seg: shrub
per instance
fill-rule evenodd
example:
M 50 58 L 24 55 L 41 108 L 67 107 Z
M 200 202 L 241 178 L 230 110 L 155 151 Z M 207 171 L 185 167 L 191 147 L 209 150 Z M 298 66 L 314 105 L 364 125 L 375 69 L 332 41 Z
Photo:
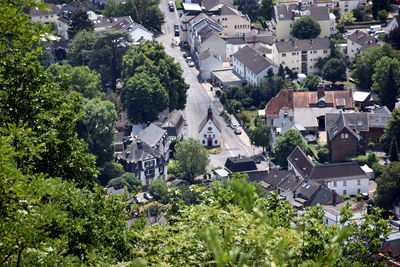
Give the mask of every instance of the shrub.
M 362 166 L 368 163 L 368 156 L 365 156 L 361 155 L 359 156 L 347 159 L 345 160 L 349 161 L 353 161 L 356 162 L 361 166 Z
M 318 149 L 318 155 L 319 161 L 317 162 L 323 163 L 328 161 L 329 159 L 329 150 L 327 148 L 323 147 L 322 147 Z
M 368 148 L 373 149 L 371 148 L 375 147 L 375 143 L 371 142 L 368 143 Z
M 377 162 L 373 163 L 371 168 L 373 169 L 374 173 L 375 179 L 379 177 L 382 173 L 385 168 L 386 167 L 382 165 Z

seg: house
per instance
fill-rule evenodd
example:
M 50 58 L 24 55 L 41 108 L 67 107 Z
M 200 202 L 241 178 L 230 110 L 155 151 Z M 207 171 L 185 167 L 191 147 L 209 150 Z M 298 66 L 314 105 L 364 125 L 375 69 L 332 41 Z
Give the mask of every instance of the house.
M 217 13 L 222 5 L 232 7 L 234 7 L 234 2 L 231 0 L 203 0 L 199 2 L 201 2 L 201 6 L 205 13 L 210 14 Z
M 329 11 L 333 13 L 337 16 L 347 12 L 350 12 L 355 9 L 359 9 L 361 12 L 370 11 L 372 7 L 372 3 L 370 1 L 366 0 L 313 0 L 314 5 L 322 7 L 326 7 L 330 10 Z
M 242 86 L 246 81 L 241 78 L 232 68 L 228 68 L 230 69 L 225 69 L 215 70 L 211 72 L 211 77 L 212 83 L 218 86 L 223 89 L 227 89 L 228 87 L 233 85 Z
M 363 51 L 371 47 L 380 45 L 379 44 L 377 39 L 371 36 L 367 33 L 363 31 L 357 30 L 356 29 L 347 39 L 347 55 L 350 61 L 352 62 L 355 58 L 356 54 L 361 51 Z
M 211 72 L 217 70 L 223 69 L 223 60 L 216 55 L 211 52 L 210 53 L 210 49 L 207 49 L 200 54 L 198 58 L 198 63 L 199 67 L 200 75 L 203 80 L 209 80 L 213 77 L 211 77 Z
M 314 39 L 308 39 L 300 40 L 296 39 L 283 41 L 278 41 L 273 44 L 272 48 L 273 60 L 276 64 L 280 65 L 281 64 L 285 67 L 287 67 L 293 71 L 306 74 L 311 73 L 315 73 L 319 71 L 316 65 L 319 58 L 329 57 L 330 53 L 330 40 L 327 38 L 316 38 Z
M 166 130 L 160 127 L 154 123 L 151 123 L 149 126 L 140 131 L 137 137 L 139 139 L 150 146 L 158 152 L 162 154 L 165 160 L 168 161 L 169 159 L 169 150 L 170 140 L 168 140 L 168 135 Z
M 40 22 L 46 24 L 53 23 L 57 23 L 58 15 L 56 15 L 60 12 L 60 8 L 58 5 L 52 4 L 46 4 L 46 8 L 50 10 L 46 11 L 45 11 L 36 7 L 31 7 L 29 11 L 29 15 L 32 21 L 36 22 Z
M 132 23 L 133 21 L 130 16 L 117 17 L 113 17 L 107 18 L 100 16 L 98 16 L 97 19 L 93 20 L 94 27 L 94 31 L 96 32 L 100 32 L 110 28 L 119 29 L 114 26 L 117 26 L 122 24 L 120 23 L 129 24 L 127 23 Z
M 213 115 L 213 111 L 210 105 L 207 111 L 207 114 L 202 122 L 200 123 L 198 133 L 199 131 L 199 139 L 201 144 L 206 147 L 217 147 L 221 146 L 221 125 Z
M 124 142 L 124 150 L 121 154 L 116 157 L 117 161 L 123 166 L 125 171 L 128 172 L 134 173 L 135 177 L 141 180 L 143 186 L 148 186 L 153 180 L 158 179 L 166 179 L 167 175 L 167 162 L 164 157 L 161 153 L 157 151 L 151 146 L 138 138 L 131 137 Z
M 390 21 L 385 29 L 386 34 L 388 34 L 393 30 L 399 27 L 400 25 L 400 15 L 395 15 L 397 16 L 393 16 L 393 17 Z
M 293 109 L 293 90 L 280 90 L 276 96 L 272 97 L 270 101 L 266 104 L 265 108 L 266 124 L 269 126 L 273 126 L 274 120 L 279 118 L 280 111 L 281 109 L 286 110 Z
M 212 19 L 221 25 L 222 29 L 222 34 L 225 36 L 238 36 L 251 31 L 251 22 L 249 16 L 243 14 L 234 7 L 229 5 L 219 4 L 217 12 L 210 16 Z
M 318 37 L 324 38 L 328 37 L 336 32 L 336 17 L 329 12 L 328 8 L 324 7 L 315 6 L 305 7 L 300 4 L 282 5 L 276 5 L 274 8 L 275 13 L 276 29 L 276 38 L 279 40 L 288 40 L 292 38 L 291 31 L 294 23 L 300 18 L 304 16 L 308 16 L 312 18 L 320 25 L 321 31 Z
M 292 171 L 298 176 L 306 180 L 312 180 L 323 184 L 328 188 L 337 192 L 340 196 L 360 194 L 369 192 L 369 178 L 357 163 L 355 162 L 338 163 L 325 165 L 315 165 L 305 154 L 300 147 L 296 147 L 288 157 L 288 169 Z
M 245 46 L 248 45 L 258 52 L 263 56 L 267 56 L 272 60 L 272 45 L 275 41 L 275 37 L 273 36 L 272 32 L 260 31 L 252 32 L 243 35 L 239 37 L 236 36 L 232 37 L 223 36 L 224 40 L 226 40 L 226 60 L 232 62 L 232 55 Z
M 323 211 L 324 211 L 324 215 L 323 219 L 326 226 L 336 225 L 340 224 L 341 216 L 341 209 L 349 205 L 348 210 L 353 214 L 351 218 L 350 219 L 351 221 L 356 220 L 362 220 L 363 216 L 367 214 L 367 204 L 364 202 L 357 202 L 349 200 L 341 203 L 329 205 L 322 205 Z
M 225 168 L 232 173 L 236 173 L 237 172 L 241 173 L 246 172 L 257 170 L 257 168 L 256 164 L 254 160 L 246 156 L 238 154 L 240 155 L 233 157 L 228 157 L 225 163 Z
M 160 120 L 157 124 L 163 129 L 167 131 L 168 139 L 171 140 L 177 139 L 179 140 L 183 140 L 185 133 L 185 120 L 181 111 L 179 110 L 174 110 L 170 112 L 169 112 L 166 118 Z
M 392 232 L 381 245 L 381 251 L 385 254 L 389 256 L 389 258 L 387 266 L 399 266 L 400 262 L 400 232 L 396 231 L 397 232 Z
M 246 45 L 237 52 L 232 55 L 233 67 L 236 73 L 249 83 L 254 85 L 258 85 L 263 77 L 267 76 L 268 71 L 271 70 L 276 75 L 278 71 L 278 67 L 273 61 L 266 57 L 264 57 L 253 49 L 250 46 Z
M 126 19 L 122 21 L 111 27 L 114 29 L 128 31 L 129 34 L 134 44 L 137 44 L 143 41 L 153 40 L 153 33 L 146 29 L 145 27 L 138 23 Z
M 84 12 L 89 12 L 90 10 L 88 3 L 86 3 L 75 1 L 71 1 L 70 3 L 64 4 L 58 13 L 57 26 L 57 30 L 59 35 L 63 37 L 65 39 L 69 39 L 68 35 L 68 31 L 70 22 L 70 20 L 73 14 L 79 10 L 86 11 Z

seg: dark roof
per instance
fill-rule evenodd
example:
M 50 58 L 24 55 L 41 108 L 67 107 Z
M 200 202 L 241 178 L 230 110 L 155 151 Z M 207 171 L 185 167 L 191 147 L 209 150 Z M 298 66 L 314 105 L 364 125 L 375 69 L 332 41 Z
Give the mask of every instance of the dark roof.
M 274 169 L 270 169 L 269 171 L 263 180 L 265 182 L 271 185 L 276 187 L 284 180 L 288 177 L 291 176 L 293 176 L 293 174 L 291 171 L 285 170 Z
M 368 113 L 368 117 L 369 127 L 372 128 L 384 128 L 391 115 L 390 111 L 388 110 L 386 106 L 385 106 L 374 110 L 373 111 L 372 109 L 370 113 Z
M 34 7 L 30 8 L 29 13 L 29 14 L 31 17 L 36 16 L 41 16 L 55 14 L 59 14 L 57 13 L 61 10 L 60 9 L 57 5 L 53 4 L 46 4 L 46 8 L 51 10 L 47 11 L 45 11 L 40 9 L 36 7 Z
M 138 136 L 139 139 L 153 147 L 157 145 L 157 144 L 163 137 L 167 132 L 165 129 L 163 129 L 155 124 L 153 123 L 151 123 L 151 124 L 140 132 Z
M 366 174 L 356 162 L 347 162 L 343 163 L 339 163 L 324 165 L 319 165 L 314 167 L 309 179 L 316 180 L 324 180 L 328 181 L 335 180 L 339 180 L 363 178 L 369 178 Z
M 126 25 L 132 22 L 133 22 L 130 16 L 124 16 L 122 17 L 118 17 L 104 18 L 100 18 L 93 21 L 94 27 L 94 28 L 98 28 L 107 27 L 119 30 L 123 29 L 119 27 Z
M 353 125 L 355 131 L 359 130 L 364 129 L 366 127 L 362 125 L 363 123 L 367 125 L 367 131 L 368 129 L 367 120 L 364 121 L 362 120 L 356 122 L 354 121 L 356 125 L 348 123 L 346 119 L 345 118 L 344 113 L 339 113 L 339 115 L 336 122 L 331 128 L 327 129 L 328 136 L 330 140 L 334 139 L 342 130 L 346 128 L 351 134 L 357 138 L 359 138 L 358 133 L 354 132 L 351 125 Z M 357 120 L 357 116 L 352 116 L 354 117 L 352 118 Z M 360 116 L 360 118 L 362 117 L 364 116 Z
M 314 19 L 318 21 L 321 20 L 329 20 L 330 18 L 329 11 L 327 7 L 315 6 L 311 6 L 313 7 L 309 7 L 308 9 L 310 13 L 310 16 Z
M 168 114 L 168 116 L 161 126 L 163 129 L 167 130 L 168 137 L 169 136 L 177 136 L 181 129 L 184 125 L 184 119 L 181 111 L 177 110 L 174 110 Z
M 208 115 L 208 113 L 207 114 L 201 123 L 200 122 L 199 128 L 199 132 L 202 130 L 209 120 L 211 120 L 219 131 L 221 132 L 222 130 L 222 128 L 220 124 L 217 119 L 214 119 L 213 113 L 211 107 L 209 107 L 208 111 L 209 112 L 211 108 L 211 116 Z
M 333 196 L 334 190 L 332 190 L 323 185 L 320 185 L 319 188 L 311 199 L 307 204 L 307 206 L 324 205 L 332 205 L 333 203 Z M 342 203 L 344 200 L 341 196 L 336 193 L 336 204 Z
M 305 180 L 301 182 L 301 186 L 300 186 L 296 189 L 295 193 L 297 197 L 300 197 L 306 200 L 311 200 L 315 194 L 319 189 L 321 186 L 321 184 L 311 180 Z
M 297 187 L 301 185 L 303 183 L 303 179 L 291 173 L 290 175 L 286 176 L 286 178 L 279 183 L 278 186 L 281 189 L 285 191 L 295 191 Z
M 349 35 L 347 39 L 356 43 L 364 47 L 365 46 L 373 46 L 377 45 L 378 40 L 367 33 L 362 31 L 356 30 L 350 36 Z
M 299 10 L 297 4 L 291 4 L 289 5 L 277 5 L 275 9 L 276 15 L 276 19 L 279 20 L 293 20 L 295 16 L 296 17 L 311 16 L 314 20 L 318 21 L 323 20 L 329 20 L 330 18 L 329 13 L 329 9 L 326 7 L 315 6 L 309 7 L 304 10 Z
M 250 171 L 257 170 L 256 164 L 254 160 L 246 156 L 238 155 L 240 156 L 226 158 L 225 166 L 226 168 L 233 173 L 236 172 L 246 172 Z
M 238 50 L 235 54 L 231 55 L 234 57 L 239 61 L 244 64 L 244 66 L 251 70 L 253 73 L 258 74 L 263 71 L 267 68 L 271 66 L 275 66 L 277 65 L 268 58 L 264 57 L 258 53 L 252 48 L 247 45 L 242 48 Z
M 248 175 L 248 179 L 249 181 L 258 182 L 263 181 L 267 176 L 268 175 L 268 171 L 264 170 L 262 171 L 256 170 L 254 171 L 249 171 L 244 173 Z
M 207 11 L 211 9 L 212 9 L 218 5 L 223 4 L 229 6 L 234 7 L 234 4 L 232 0 L 201 0 L 201 4 L 205 9 Z
M 295 51 L 306 51 L 313 50 L 330 49 L 330 42 L 329 38 L 317 38 L 313 39 L 301 39 L 303 40 L 296 39 L 292 40 L 280 41 L 275 42 L 276 47 L 279 53 L 283 53 Z
M 365 132 L 369 131 L 369 113 L 359 112 L 355 112 L 357 113 L 327 113 L 325 116 L 325 130 L 331 134 L 329 135 L 333 135 L 333 129 L 337 128 L 337 124 L 340 119 L 340 125 L 338 125 L 342 128 L 345 126 L 347 126 L 351 129 L 356 132 Z M 340 131 L 341 129 L 336 129 Z
M 308 179 L 311 175 L 311 173 L 315 165 L 314 164 L 306 155 L 299 146 L 296 146 L 296 147 L 292 152 L 287 159 L 300 174 L 304 179 Z
M 133 142 L 125 149 L 121 155 L 119 155 L 119 158 L 123 160 L 123 161 L 135 163 L 144 160 L 150 156 L 155 158 L 159 158 L 163 156 L 162 155 L 148 144 L 139 139 L 135 139 L 137 140 L 132 140 Z

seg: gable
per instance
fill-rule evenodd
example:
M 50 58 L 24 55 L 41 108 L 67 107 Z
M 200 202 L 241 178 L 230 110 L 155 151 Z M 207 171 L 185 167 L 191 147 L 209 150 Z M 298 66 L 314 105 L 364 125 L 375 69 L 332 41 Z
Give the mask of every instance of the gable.
M 337 142 L 349 140 L 349 139 L 355 141 L 355 143 L 358 139 L 357 136 L 354 135 L 357 133 L 353 133 L 355 132 L 350 130 L 346 127 L 345 127 L 339 131 L 331 140 L 333 142 Z

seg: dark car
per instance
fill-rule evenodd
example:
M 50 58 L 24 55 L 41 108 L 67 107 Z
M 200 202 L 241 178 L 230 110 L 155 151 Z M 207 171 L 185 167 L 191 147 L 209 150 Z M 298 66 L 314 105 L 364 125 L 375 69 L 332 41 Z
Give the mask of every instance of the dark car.
M 174 32 L 175 36 L 179 36 L 180 34 L 180 33 L 179 29 L 175 29 Z
M 174 30 L 179 30 L 179 25 L 178 24 L 174 24 Z
M 172 12 L 174 11 L 174 6 L 172 1 L 169 1 L 168 4 L 169 11 Z

